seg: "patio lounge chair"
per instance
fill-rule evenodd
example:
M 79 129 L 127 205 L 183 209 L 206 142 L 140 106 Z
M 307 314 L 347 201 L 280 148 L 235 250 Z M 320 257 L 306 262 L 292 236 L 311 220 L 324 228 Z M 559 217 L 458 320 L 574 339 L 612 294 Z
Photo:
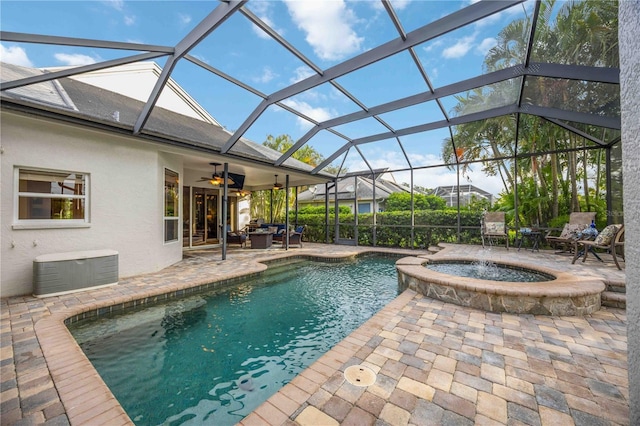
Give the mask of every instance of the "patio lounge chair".
M 589 227 L 593 220 L 595 220 L 596 212 L 574 212 L 570 214 L 569 221 L 563 228 L 560 235 L 555 236 L 551 234 L 555 231 L 549 231 L 545 237 L 545 241 L 559 253 L 571 252 L 575 242 L 578 238 L 578 233 Z
M 493 245 L 493 241 L 502 239 L 506 240 L 505 241 L 507 251 L 509 247 L 509 238 L 506 226 L 505 213 L 503 212 L 485 212 L 482 218 L 481 227 L 481 233 L 483 249 L 485 246 L 485 241 L 489 246 Z
M 624 261 L 624 225 L 620 224 L 612 224 L 604 228 L 593 241 L 589 240 L 579 240 L 575 241 L 574 254 L 572 264 L 574 264 L 578 257 L 583 254 L 582 262 L 584 263 L 588 256 L 589 252 L 593 253 L 598 259 L 602 261 L 594 250 L 597 249 L 607 250 L 612 256 L 615 264 L 618 269 L 621 269 L 618 259 L 617 249 L 621 247 L 621 256 Z

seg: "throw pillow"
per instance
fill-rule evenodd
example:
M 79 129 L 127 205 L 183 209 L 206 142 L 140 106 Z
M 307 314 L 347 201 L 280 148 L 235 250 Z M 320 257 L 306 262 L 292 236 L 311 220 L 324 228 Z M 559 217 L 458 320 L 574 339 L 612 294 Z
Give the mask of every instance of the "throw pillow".
M 486 222 L 485 225 L 485 233 L 488 234 L 504 234 L 505 230 L 505 223 L 503 222 Z
M 618 231 L 618 227 L 615 225 L 609 225 L 603 229 L 598 235 L 594 241 L 596 245 L 606 246 L 611 244 L 613 238 Z
M 577 234 L 590 226 L 587 224 L 565 224 L 565 225 L 559 237 L 559 238 L 566 239 L 576 238 Z

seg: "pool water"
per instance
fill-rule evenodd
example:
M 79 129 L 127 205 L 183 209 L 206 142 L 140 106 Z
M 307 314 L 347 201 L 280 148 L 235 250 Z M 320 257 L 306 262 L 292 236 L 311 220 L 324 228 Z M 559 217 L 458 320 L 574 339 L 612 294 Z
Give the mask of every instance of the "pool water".
M 511 282 L 539 282 L 552 280 L 554 277 L 543 273 L 529 270 L 518 269 L 486 261 L 469 263 L 450 261 L 452 262 L 443 261 L 441 262 L 428 263 L 424 266 L 434 271 L 451 275 L 487 280 Z
M 134 422 L 141 425 L 198 425 L 202 424 L 229 425 L 237 423 L 298 374 L 398 295 L 398 285 L 394 259 L 367 257 L 353 262 L 331 263 L 305 261 L 270 269 L 265 275 L 217 293 L 201 294 L 136 311 L 100 317 L 96 320 L 70 325 L 70 330 L 103 379 Z

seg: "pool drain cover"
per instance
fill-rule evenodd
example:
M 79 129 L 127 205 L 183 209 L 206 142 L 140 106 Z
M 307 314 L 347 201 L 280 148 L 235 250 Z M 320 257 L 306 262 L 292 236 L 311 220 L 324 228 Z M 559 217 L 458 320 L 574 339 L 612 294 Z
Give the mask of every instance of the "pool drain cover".
M 344 374 L 345 379 L 351 384 L 357 386 L 364 387 L 372 385 L 376 380 L 376 375 L 374 371 L 367 367 L 360 365 L 349 366 L 345 371 Z

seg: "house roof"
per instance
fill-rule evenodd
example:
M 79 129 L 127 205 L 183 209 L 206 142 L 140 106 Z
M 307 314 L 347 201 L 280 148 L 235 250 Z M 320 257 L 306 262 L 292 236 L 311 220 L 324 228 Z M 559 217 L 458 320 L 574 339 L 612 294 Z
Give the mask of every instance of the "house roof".
M 449 186 L 439 186 L 434 189 L 433 194 L 442 197 L 446 197 L 455 196 L 458 190 L 456 185 L 451 185 Z M 487 198 L 492 198 L 492 194 L 476 186 L 469 184 L 459 186 L 461 194 L 470 193 L 476 193 L 481 195 Z
M 76 118 L 92 123 L 104 125 L 113 130 L 119 129 L 127 133 L 131 132 L 141 111 L 144 107 L 144 103 L 115 92 L 70 78 L 60 78 L 1 92 L 3 107 L 9 100 L 24 106 L 28 105 L 69 118 Z M 152 137 L 159 141 L 194 149 L 204 150 L 219 153 L 231 134 L 221 127 L 156 106 L 150 116 L 141 136 Z M 271 164 L 280 157 L 280 153 L 260 144 L 241 138 L 235 146 L 232 155 L 245 159 Z M 44 74 L 45 71 L 8 64 L 2 64 L 1 71 L 2 81 Z M 284 166 L 304 172 L 310 172 L 313 167 L 290 157 Z
M 376 199 L 386 199 L 391 194 L 397 192 L 409 192 L 409 188 L 396 184 L 397 183 L 382 178 L 383 174 L 376 174 L 376 180 L 372 179 L 372 175 L 362 176 L 353 175 L 348 176 L 344 176 L 337 180 L 338 199 L 353 199 L 356 192 L 358 199 L 373 199 L 373 190 L 375 184 L 375 193 Z M 316 185 L 298 194 L 298 202 L 315 202 L 324 201 L 325 197 L 325 185 Z M 333 198 L 335 193 L 335 184 L 332 182 L 328 184 L 329 198 Z M 378 169 L 377 172 L 385 172 L 387 169 Z
M 69 78 L 102 88 L 142 102 L 146 101 L 155 83 L 161 74 L 162 68 L 153 61 L 132 63 L 86 73 L 71 75 Z M 222 127 L 218 122 L 179 85 L 173 79 L 169 79 L 158 100 L 157 106 L 185 115 L 203 120 L 215 125 Z M 69 69 L 71 67 L 59 67 L 49 68 L 42 69 L 46 72 L 55 72 Z

